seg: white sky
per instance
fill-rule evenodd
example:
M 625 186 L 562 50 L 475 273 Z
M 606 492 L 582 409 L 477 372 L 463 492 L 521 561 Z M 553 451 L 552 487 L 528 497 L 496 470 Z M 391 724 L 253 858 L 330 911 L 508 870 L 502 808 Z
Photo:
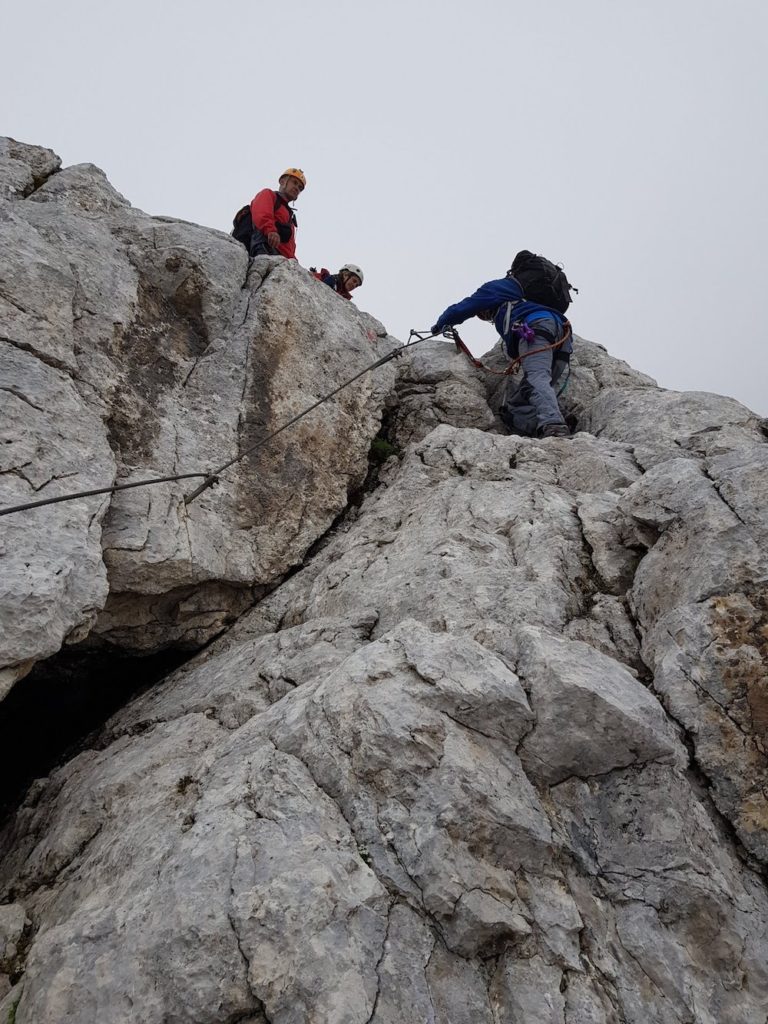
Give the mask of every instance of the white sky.
M 66 163 L 95 162 L 136 207 L 229 230 L 234 211 L 291 164 L 305 169 L 309 186 L 298 202 L 298 257 L 303 266 L 360 263 L 367 279 L 355 297 L 399 338 L 430 325 L 444 308 L 505 271 L 518 248 L 529 248 L 562 262 L 580 292 L 569 313 L 575 329 L 669 387 L 731 394 L 762 414 L 768 413 L 768 340 L 762 306 L 768 265 L 766 163 L 768 3 L 764 0 L 410 0 L 294 0 L 282 3 L 186 0 L 38 0 L 29 6 L 0 0 L 4 42 L 0 74 L 0 134 L 53 148 Z M 475 320 L 462 333 L 478 352 L 495 342 L 492 327 Z

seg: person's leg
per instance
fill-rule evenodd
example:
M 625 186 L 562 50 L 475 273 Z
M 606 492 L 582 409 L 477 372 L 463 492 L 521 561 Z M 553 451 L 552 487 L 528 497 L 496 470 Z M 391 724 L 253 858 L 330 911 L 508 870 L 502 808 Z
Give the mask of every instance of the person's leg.
M 568 369 L 570 356 L 567 354 L 564 356 L 560 354 L 559 350 L 554 350 L 554 355 L 552 373 L 552 384 L 557 398 L 561 387 L 560 382 L 561 379 Z
M 535 436 L 537 429 L 537 420 L 536 411 L 531 401 L 530 392 L 530 387 L 525 377 L 517 383 L 511 377 L 507 379 L 504 399 L 499 411 L 501 419 L 510 430 L 524 436 Z
M 249 255 L 252 258 L 259 255 L 276 255 L 276 252 L 268 243 L 265 235 L 258 228 L 254 228 L 250 238 Z
M 549 348 L 554 339 L 547 333 L 537 330 L 531 342 L 520 340 L 520 350 L 524 379 L 528 386 L 531 404 L 535 411 L 537 432 L 541 432 L 544 428 L 555 425 L 566 426 L 558 404 L 553 381 L 562 374 L 563 361 L 554 359 L 555 350 Z

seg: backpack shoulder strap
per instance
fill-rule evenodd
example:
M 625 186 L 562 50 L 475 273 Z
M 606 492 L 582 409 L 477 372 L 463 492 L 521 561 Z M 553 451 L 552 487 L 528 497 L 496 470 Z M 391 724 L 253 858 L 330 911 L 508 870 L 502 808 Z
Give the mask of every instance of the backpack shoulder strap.
M 284 205 L 288 211 L 289 215 L 289 222 L 297 226 L 297 222 L 295 212 L 286 199 L 283 198 L 278 191 L 276 191 L 273 212 L 276 213 L 280 206 Z
M 505 335 L 509 332 L 511 323 L 512 313 L 515 308 L 519 304 L 521 300 L 509 300 L 506 304 L 506 310 L 503 323 L 503 334 Z

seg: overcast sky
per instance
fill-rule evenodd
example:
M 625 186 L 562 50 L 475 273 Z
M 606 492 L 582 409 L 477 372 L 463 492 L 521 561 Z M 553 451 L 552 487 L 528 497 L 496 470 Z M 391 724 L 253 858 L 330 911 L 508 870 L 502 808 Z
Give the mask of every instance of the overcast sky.
M 669 387 L 729 394 L 768 415 L 768 334 L 763 300 L 768 275 L 766 169 L 768 3 L 764 0 L 423 0 L 293 0 L 283 3 L 198 0 L 40 0 L 27 5 L 0 0 L 4 41 L 0 75 L 0 134 L 53 148 L 66 163 L 95 162 L 135 207 L 229 230 L 234 211 L 291 165 L 303 167 L 309 183 L 298 203 L 298 259 L 304 266 L 360 263 L 367 279 L 355 298 L 403 341 L 411 327 L 426 329 L 445 307 L 505 272 L 518 248 L 534 249 L 562 263 L 580 292 L 569 313 L 575 330 Z M 492 327 L 474 319 L 463 332 L 476 351 L 488 350 L 496 340 Z

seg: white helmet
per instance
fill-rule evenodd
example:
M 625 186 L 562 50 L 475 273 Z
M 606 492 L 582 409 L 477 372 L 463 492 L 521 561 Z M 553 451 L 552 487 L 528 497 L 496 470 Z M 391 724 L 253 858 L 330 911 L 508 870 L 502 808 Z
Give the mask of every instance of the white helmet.
M 342 266 L 341 270 L 356 275 L 359 279 L 362 285 L 364 278 L 362 269 L 359 266 L 349 263 Z

